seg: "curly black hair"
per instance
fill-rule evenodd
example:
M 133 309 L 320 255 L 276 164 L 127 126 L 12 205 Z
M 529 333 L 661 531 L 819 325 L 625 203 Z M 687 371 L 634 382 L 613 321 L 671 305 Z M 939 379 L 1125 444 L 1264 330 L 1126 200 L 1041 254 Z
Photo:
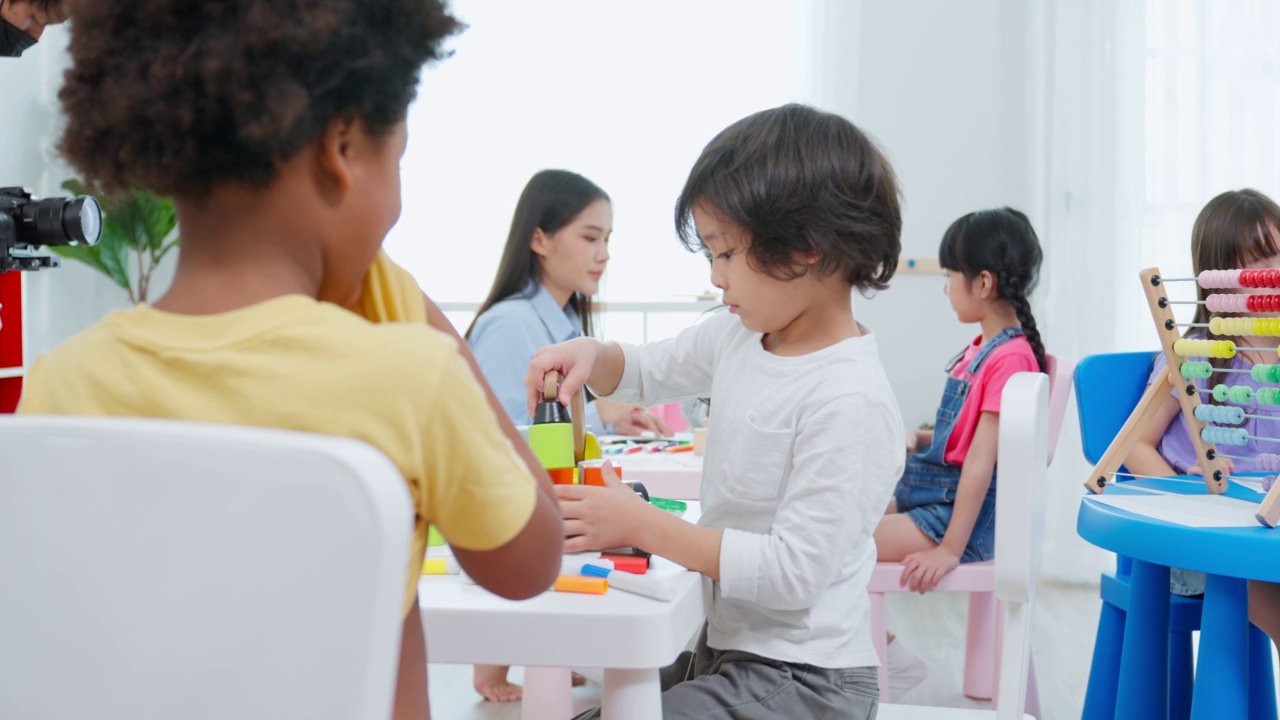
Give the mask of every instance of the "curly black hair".
M 0 7 L 6 5 L 14 5 L 21 2 L 25 2 L 49 13 L 54 13 L 56 16 L 61 17 L 61 11 L 67 0 L 0 0 Z
M 415 93 L 422 64 L 448 56 L 441 41 L 463 28 L 437 0 L 142 0 L 128 3 L 87 0 L 74 5 L 70 49 L 73 62 L 59 96 L 68 118 L 60 150 L 91 184 L 111 192 L 138 186 L 165 195 L 203 196 L 216 185 L 231 183 L 264 188 L 274 180 L 279 164 L 295 156 L 335 118 L 358 119 L 375 135 L 387 133 L 403 120 Z
M 894 171 L 880 150 L 862 131 L 841 116 L 798 104 L 790 104 L 752 114 L 723 130 L 705 147 L 690 173 L 675 209 L 676 230 L 682 244 L 691 251 L 705 250 L 692 221 L 692 208 L 702 201 L 745 230 L 751 238 L 747 256 L 752 265 L 777 280 L 796 279 L 808 270 L 798 259 L 800 252 L 820 255 L 815 271 L 820 276 L 837 276 L 861 292 L 884 289 L 895 272 L 901 251 L 901 217 L 899 191 Z

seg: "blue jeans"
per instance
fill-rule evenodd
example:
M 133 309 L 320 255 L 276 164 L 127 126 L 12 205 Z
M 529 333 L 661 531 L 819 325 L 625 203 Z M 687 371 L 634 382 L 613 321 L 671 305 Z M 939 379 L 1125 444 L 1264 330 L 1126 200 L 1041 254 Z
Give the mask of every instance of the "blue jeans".
M 960 468 L 952 465 L 937 466 L 917 461 L 913 458 L 908 460 L 906 470 L 895 489 L 894 496 L 897 511 L 906 514 L 925 535 L 936 542 L 941 543 L 952 518 Z M 961 559 L 962 563 L 984 561 L 994 557 L 996 484 L 994 478 L 984 499 Z

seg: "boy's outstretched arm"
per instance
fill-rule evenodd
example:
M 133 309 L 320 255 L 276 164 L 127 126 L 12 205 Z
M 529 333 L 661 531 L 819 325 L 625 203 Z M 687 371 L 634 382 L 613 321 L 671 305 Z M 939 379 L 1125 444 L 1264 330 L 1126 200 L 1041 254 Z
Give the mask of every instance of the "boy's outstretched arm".
M 565 518 L 565 552 L 578 552 L 624 546 L 635 546 L 668 559 L 717 581 L 720 577 L 720 558 L 722 531 L 695 525 L 647 503 L 619 479 L 610 463 L 602 471 L 605 487 L 574 485 L 555 486 Z
M 534 510 L 524 527 L 514 538 L 498 548 L 484 551 L 473 551 L 453 546 L 453 552 L 463 569 L 480 585 L 491 592 L 510 599 L 525 599 L 542 593 L 553 584 L 560 568 L 560 552 L 548 552 L 548 548 L 558 548 L 563 537 L 563 527 L 549 477 L 513 424 L 484 378 L 467 344 L 435 304 L 424 294 L 428 325 L 456 339 L 459 350 L 483 391 L 486 399 L 503 432 L 537 482 L 538 488 Z
M 562 378 L 558 399 L 562 404 L 569 406 L 573 397 L 584 385 L 589 385 L 599 396 L 608 396 L 614 392 L 622 378 L 625 362 L 623 349 L 615 343 L 604 343 L 592 338 L 582 337 L 542 348 L 533 358 L 525 378 L 525 384 L 528 391 L 528 408 L 531 416 L 535 414 L 537 403 L 542 399 L 543 379 L 547 373 L 553 370 L 559 372 Z

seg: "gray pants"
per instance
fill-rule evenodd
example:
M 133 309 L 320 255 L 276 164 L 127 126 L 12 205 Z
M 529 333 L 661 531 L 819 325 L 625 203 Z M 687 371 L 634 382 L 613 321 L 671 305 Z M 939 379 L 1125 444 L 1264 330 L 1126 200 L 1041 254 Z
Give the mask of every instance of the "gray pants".
M 675 663 L 661 670 L 663 719 L 668 720 L 771 720 L 782 717 L 788 720 L 825 719 L 874 720 L 877 714 L 879 694 L 876 668 L 829 669 L 774 660 L 750 653 L 736 650 L 720 651 L 708 647 L 705 624 L 695 650 L 682 653 Z M 594 720 L 601 717 L 600 708 L 578 715 L 574 720 Z

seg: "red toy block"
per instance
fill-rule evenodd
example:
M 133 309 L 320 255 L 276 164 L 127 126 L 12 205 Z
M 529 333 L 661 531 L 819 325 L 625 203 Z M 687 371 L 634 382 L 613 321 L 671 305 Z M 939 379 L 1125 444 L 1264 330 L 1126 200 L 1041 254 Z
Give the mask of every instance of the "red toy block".
M 612 561 L 614 565 L 615 570 L 642 575 L 646 573 L 649 565 L 648 558 L 626 555 L 619 555 L 606 553 L 602 553 L 600 558 Z

